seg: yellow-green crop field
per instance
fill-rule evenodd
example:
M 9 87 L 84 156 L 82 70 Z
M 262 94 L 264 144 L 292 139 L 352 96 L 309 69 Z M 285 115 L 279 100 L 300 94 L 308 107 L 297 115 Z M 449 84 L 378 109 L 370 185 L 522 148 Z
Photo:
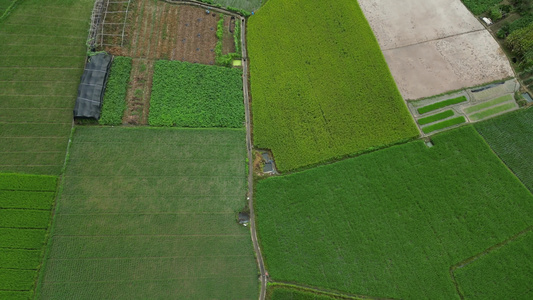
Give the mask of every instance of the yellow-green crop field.
M 270 0 L 248 21 L 248 41 L 254 129 L 254 146 L 272 149 L 279 171 L 288 171 L 330 160 L 394 144 L 418 136 L 418 131 L 398 91 L 373 33 L 356 1 L 347 0 L 335 1 L 292 1 Z

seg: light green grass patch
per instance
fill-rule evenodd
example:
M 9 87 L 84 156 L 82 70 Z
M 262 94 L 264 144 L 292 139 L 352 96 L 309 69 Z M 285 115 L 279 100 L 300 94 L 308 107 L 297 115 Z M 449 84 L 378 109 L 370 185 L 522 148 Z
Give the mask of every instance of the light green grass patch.
M 506 95 L 499 97 L 476 105 L 474 105 L 464 109 L 464 112 L 468 114 L 487 108 L 504 102 L 514 100 L 513 95 Z
M 272 150 L 279 170 L 283 172 L 362 152 L 407 140 L 418 135 L 417 129 L 397 88 L 373 33 L 356 1 L 347 0 L 335 1 L 334 5 L 327 1 L 295 1 L 269 0 L 255 15 L 249 18 L 247 35 L 250 66 L 251 91 L 253 99 L 254 143 L 258 148 L 267 148 Z
M 392 147 L 355 158 L 285 176 L 274 177 L 259 181 L 256 185 L 255 201 L 257 226 L 263 254 L 272 280 L 291 282 L 380 298 L 409 299 L 455 299 L 459 298 L 449 273 L 451 266 L 505 240 L 533 224 L 533 196 L 505 166 L 470 125 L 433 136 L 434 147 L 428 148 L 420 141 Z
M 483 119 L 494 115 L 499 113 L 504 112 L 517 107 L 517 105 L 514 101 L 510 103 L 506 103 L 502 105 L 496 106 L 471 115 L 468 117 L 473 121 L 475 121 Z

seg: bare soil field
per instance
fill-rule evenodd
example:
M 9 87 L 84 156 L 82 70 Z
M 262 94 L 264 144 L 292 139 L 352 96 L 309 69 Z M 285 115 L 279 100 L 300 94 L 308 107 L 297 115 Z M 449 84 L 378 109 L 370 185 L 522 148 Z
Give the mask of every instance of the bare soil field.
M 208 14 L 203 9 L 191 6 L 171 4 L 163 1 L 141 0 L 131 2 L 128 15 L 119 12 L 126 10 L 126 3 L 110 2 L 109 11 L 119 13 L 107 13 L 104 29 L 104 38 L 100 43 L 104 44 L 102 49 L 114 55 L 133 57 L 133 62 L 129 88 L 126 96 L 127 104 L 127 109 L 123 118 L 123 124 L 140 125 L 147 125 L 154 61 L 160 59 L 176 60 L 211 65 L 215 65 L 215 54 L 214 50 L 217 40 L 216 33 L 219 14 L 212 12 Z M 234 52 L 235 48 L 232 32 L 235 25 L 230 16 L 225 16 L 224 28 L 223 54 Z M 124 38 L 122 41 L 122 33 L 124 29 Z
M 493 38 L 459 0 L 436 0 L 432 1 L 416 0 L 397 1 L 387 0 L 377 2 L 369 0 L 360 0 L 359 3 L 376 36 L 393 76 L 404 99 L 418 99 L 477 85 L 513 76 L 513 72 L 505 55 Z

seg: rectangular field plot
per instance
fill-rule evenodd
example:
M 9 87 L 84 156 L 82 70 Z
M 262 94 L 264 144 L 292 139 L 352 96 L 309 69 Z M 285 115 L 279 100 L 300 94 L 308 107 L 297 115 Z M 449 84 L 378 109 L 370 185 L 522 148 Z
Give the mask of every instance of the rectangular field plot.
M 259 236 L 268 271 L 273 280 L 293 282 L 379 298 L 406 299 L 460 299 L 450 275 L 450 267 L 475 255 L 509 238 L 533 225 L 533 196 L 505 166 L 470 125 L 439 134 L 432 138 L 434 146 L 429 148 L 419 141 L 392 147 L 355 158 L 293 174 L 261 180 L 256 186 L 256 212 Z
M 246 201 L 245 146 L 245 129 L 236 130 L 153 128 L 110 128 L 78 127 L 74 135 L 63 187 L 56 211 L 55 223 L 44 274 L 38 288 L 38 294 L 42 299 L 75 297 L 79 299 L 110 298 L 147 299 L 151 298 L 252 299 L 257 297 L 257 270 L 248 229 L 237 224 L 236 213 L 244 207 Z
M 472 262 L 462 267 L 455 270 L 454 274 L 465 299 L 531 299 L 533 295 L 531 288 L 533 285 L 533 254 L 531 250 L 533 247 L 533 232 L 530 231 L 524 235 L 518 238 L 501 247 L 491 251 Z
M 533 109 L 527 109 L 514 112 L 485 121 L 476 124 L 475 127 L 494 151 L 528 188 L 533 192 L 533 165 L 530 163 L 533 159 L 533 154 L 530 147 L 533 143 Z
M 329 160 L 378 148 L 410 139 L 419 134 L 392 78 L 378 44 L 356 1 L 348 0 L 336 1 L 334 6 L 328 1 L 294 1 L 270 0 L 249 20 L 248 37 L 254 131 L 254 144 L 259 148 L 272 149 L 279 171 L 288 171 Z
M 51 211 L 55 194 L 57 177 L 51 176 L 44 176 L 0 173 L 0 295 L 0 299 L 28 299 L 34 288 L 34 284 L 40 267 L 46 232 L 50 223 Z
M 0 171 L 58 175 L 63 164 L 72 120 L 72 111 L 79 81 L 85 59 L 87 33 L 88 25 L 94 1 L 88 0 L 71 1 L 67 0 L 26 0 L 18 2 L 14 10 L 3 20 L 0 29 Z

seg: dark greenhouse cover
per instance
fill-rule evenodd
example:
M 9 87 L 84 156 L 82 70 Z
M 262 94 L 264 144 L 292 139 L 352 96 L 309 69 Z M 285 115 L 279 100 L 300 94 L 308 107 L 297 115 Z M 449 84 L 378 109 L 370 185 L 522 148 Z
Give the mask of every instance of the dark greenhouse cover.
M 100 53 L 90 57 L 85 67 L 78 90 L 78 94 L 74 109 L 74 118 L 90 118 L 99 119 L 101 110 L 103 96 L 104 96 L 106 82 L 108 77 L 108 73 L 111 65 L 112 56 L 105 53 Z

